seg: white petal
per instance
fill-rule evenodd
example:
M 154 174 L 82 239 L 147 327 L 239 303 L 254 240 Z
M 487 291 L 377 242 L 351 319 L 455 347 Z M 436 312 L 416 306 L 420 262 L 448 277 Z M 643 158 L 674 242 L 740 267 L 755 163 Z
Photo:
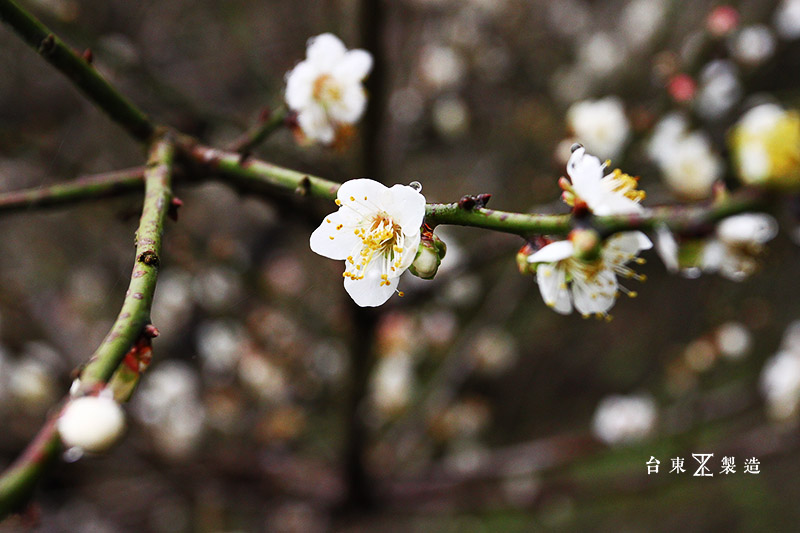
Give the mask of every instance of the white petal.
M 324 110 L 319 105 L 310 105 L 302 110 L 298 115 L 298 123 L 304 134 L 308 139 L 325 144 L 331 144 L 335 137 L 335 132 Z
M 418 230 L 415 234 L 407 235 L 403 246 L 402 259 L 397 271 L 397 276 L 403 272 L 413 263 L 420 244 L 421 238 L 419 231 Z
M 340 89 L 341 91 L 341 96 L 339 100 L 330 103 L 328 111 L 332 119 L 340 123 L 351 124 L 356 122 L 360 119 L 366 108 L 367 100 L 364 90 L 360 84 L 343 85 Z
M 419 230 L 422 224 L 424 218 L 426 201 L 424 196 L 420 192 L 409 186 L 397 184 L 388 189 L 389 194 L 389 198 L 385 207 L 388 214 L 396 223 L 400 225 L 404 233 L 411 235 Z
M 361 178 L 346 181 L 338 190 L 337 195 L 338 200 L 343 204 L 352 208 L 363 216 L 370 216 L 386 210 L 386 199 L 389 193 L 389 189 L 377 181 L 365 178 Z
M 332 73 L 335 78 L 343 80 L 356 80 L 360 82 L 368 75 L 372 68 L 373 62 L 371 54 L 364 50 L 358 49 L 348 51 L 335 67 Z
M 390 298 L 397 288 L 397 278 L 390 280 L 390 285 L 385 285 L 381 286 L 380 281 L 381 270 L 374 262 L 367 265 L 363 279 L 355 280 L 349 278 L 345 278 L 344 283 L 344 288 L 354 301 L 358 305 L 362 307 L 373 307 L 381 305 Z
M 316 66 L 330 71 L 331 66 L 337 63 L 345 56 L 346 48 L 340 39 L 331 33 L 325 33 L 309 39 L 307 46 L 307 60 Z
M 652 243 L 648 237 L 643 233 L 638 231 L 626 232 L 616 234 L 607 240 L 603 251 L 603 255 L 606 260 L 618 264 L 623 264 L 637 256 L 641 250 L 649 249 L 652 247 Z
M 679 268 L 678 254 L 679 250 L 677 242 L 671 231 L 665 226 L 660 226 L 656 232 L 656 250 L 658 254 L 668 271 L 674 273 L 678 272 Z
M 597 313 L 606 313 L 613 305 L 615 301 L 617 289 L 617 281 L 614 272 L 608 268 L 604 268 L 590 279 L 588 279 L 581 275 L 576 275 L 573 280 L 572 287 L 573 300 L 576 309 L 583 315 L 589 315 Z
M 307 61 L 302 61 L 296 65 L 294 69 L 287 74 L 286 79 L 286 91 L 285 96 L 286 102 L 291 109 L 298 111 L 306 107 L 311 103 L 313 91 L 313 85 L 315 81 L 320 74 L 318 70 Z
M 344 260 L 352 254 L 353 249 L 361 245 L 361 239 L 354 232 L 353 217 L 341 210 L 327 216 L 320 225 L 311 235 L 309 243 L 312 251 L 325 257 L 338 260 Z
M 569 293 L 566 284 L 566 272 L 564 268 L 558 268 L 552 264 L 540 264 L 537 268 L 537 282 L 544 302 L 560 314 L 569 314 L 572 310 Z
M 545 246 L 527 258 L 529 263 L 550 263 L 562 260 L 572 256 L 574 252 L 574 246 L 572 242 L 568 240 L 564 240 L 551 243 Z
M 640 204 L 626 197 L 620 193 L 606 190 L 602 185 L 599 191 L 595 191 L 587 197 L 579 195 L 587 204 L 594 214 L 601 216 L 615 215 L 634 214 L 642 213 L 645 209 Z
M 567 164 L 567 171 L 576 192 L 587 203 L 591 200 L 601 195 L 603 191 L 600 185 L 600 181 L 603 176 L 603 166 L 598 158 L 592 155 L 586 154 L 585 148 L 581 147 L 572 153 Z
M 745 213 L 727 218 L 718 224 L 717 233 L 720 239 L 728 243 L 735 244 L 740 244 L 755 243 L 762 244 L 767 242 L 777 235 L 778 225 L 774 218 L 769 215 L 757 213 Z

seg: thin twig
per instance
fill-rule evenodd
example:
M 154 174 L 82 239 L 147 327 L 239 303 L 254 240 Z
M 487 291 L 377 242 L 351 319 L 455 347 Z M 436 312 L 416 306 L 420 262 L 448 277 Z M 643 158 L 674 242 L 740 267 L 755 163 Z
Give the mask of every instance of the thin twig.
M 271 111 L 268 117 L 261 121 L 251 129 L 246 132 L 229 147 L 230 150 L 242 154 L 250 153 L 252 150 L 265 141 L 276 131 L 286 124 L 286 120 L 288 115 L 288 110 L 284 105 L 276 109 Z
M 9 26 L 30 46 L 40 55 L 72 81 L 74 85 L 81 89 L 87 97 L 137 140 L 148 141 L 156 129 L 147 116 L 99 74 L 91 64 L 79 56 L 43 24 L 11 0 L 0 0 L 0 19 Z
M 61 183 L 50 186 L 3 193 L 0 193 L 0 213 L 6 213 L 17 212 L 35 208 L 53 207 L 78 203 L 121 195 L 141 190 L 144 186 L 144 167 L 134 167 L 127 169 L 83 177 L 67 183 Z

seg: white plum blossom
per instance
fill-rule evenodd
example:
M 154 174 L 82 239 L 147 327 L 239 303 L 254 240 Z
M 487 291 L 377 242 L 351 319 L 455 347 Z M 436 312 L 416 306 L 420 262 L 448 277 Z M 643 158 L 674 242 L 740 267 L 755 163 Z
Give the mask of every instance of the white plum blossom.
M 297 112 L 298 123 L 303 133 L 308 139 L 326 144 L 334 142 L 341 127 L 355 123 L 364 112 L 367 100 L 362 82 L 372 68 L 372 57 L 368 52 L 358 49 L 348 51 L 340 40 L 332 34 L 326 33 L 309 39 L 307 47 L 306 59 L 297 64 L 286 76 L 286 101 L 290 109 Z
M 778 225 L 774 218 L 769 215 L 757 213 L 746 213 L 726 218 L 717 227 L 715 237 L 707 242 L 703 250 L 701 268 L 707 272 L 716 272 L 729 279 L 736 281 L 741 281 L 753 273 L 757 268 L 758 264 L 756 258 L 763 250 L 763 245 L 777 235 Z
M 379 306 L 388 300 L 397 289 L 398 278 L 413 263 L 421 238 L 420 230 L 425 212 L 425 197 L 414 187 L 397 184 L 390 188 L 370 179 L 355 179 L 346 182 L 339 188 L 336 202 L 340 209 L 327 216 L 310 237 L 310 246 L 313 251 L 328 258 L 345 261 L 344 286 L 347 292 L 359 306 Z
M 643 440 L 653 432 L 657 417 L 657 410 L 655 402 L 649 396 L 637 395 L 626 396 L 614 395 L 605 398 L 600 402 L 595 412 L 592 423 L 592 430 L 596 437 L 608 444 L 614 445 L 621 444 L 628 444 Z
M 721 177 L 724 170 L 722 160 L 712 149 L 710 141 L 705 133 L 699 131 L 689 132 L 686 120 L 681 114 L 669 114 L 657 124 L 648 146 L 648 154 L 658 165 L 668 186 L 678 194 L 691 199 L 700 199 L 708 197 L 711 193 L 713 184 Z
M 105 451 L 115 443 L 122 434 L 125 428 L 125 419 L 123 411 L 112 395 L 101 394 L 100 396 L 89 396 L 73 399 L 67 405 L 57 421 L 57 428 L 62 441 L 67 448 L 78 448 L 86 452 L 95 453 Z
M 626 174 L 617 169 L 604 176 L 605 164 L 601 163 L 597 157 L 587 154 L 584 146 L 576 145 L 567 165 L 567 171 L 572 185 L 565 195 L 565 200 L 573 206 L 576 197 L 584 202 L 593 213 L 598 216 L 632 214 L 642 213 L 643 207 L 638 203 L 644 198 L 645 193 L 636 189 L 638 180 Z
M 586 146 L 589 151 L 605 158 L 616 158 L 622 151 L 630 135 L 630 127 L 621 99 L 614 97 L 607 97 L 602 99 L 593 101 L 588 100 L 574 103 L 567 112 L 567 120 L 570 127 L 579 141 Z
M 625 264 L 636 259 L 640 251 L 651 248 L 652 244 L 646 235 L 638 231 L 618 233 L 605 241 L 601 250 L 599 258 L 593 261 L 586 261 L 574 257 L 575 247 L 570 240 L 557 241 L 549 244 L 528 257 L 528 262 L 536 265 L 537 280 L 543 300 L 558 313 L 565 314 L 571 313 L 573 307 L 586 318 L 591 315 L 605 316 L 614 303 L 619 292 L 624 292 L 633 297 L 637 294 L 620 285 L 617 280 L 617 275 L 644 281 L 644 277 L 633 270 Z

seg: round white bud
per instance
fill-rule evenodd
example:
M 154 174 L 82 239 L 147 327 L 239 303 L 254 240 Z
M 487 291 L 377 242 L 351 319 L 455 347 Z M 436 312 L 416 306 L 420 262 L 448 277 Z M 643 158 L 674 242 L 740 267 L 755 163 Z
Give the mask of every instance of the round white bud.
M 66 407 L 57 421 L 57 429 L 66 448 L 76 447 L 88 452 L 96 453 L 104 451 L 111 447 L 122 434 L 125 428 L 125 418 L 123 410 L 112 398 L 87 396 L 72 400 Z

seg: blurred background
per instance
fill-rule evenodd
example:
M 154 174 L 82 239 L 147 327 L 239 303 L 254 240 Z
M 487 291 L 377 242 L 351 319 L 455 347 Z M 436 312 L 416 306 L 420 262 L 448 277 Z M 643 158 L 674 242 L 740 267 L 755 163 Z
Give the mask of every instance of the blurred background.
M 624 282 L 640 296 L 618 300 L 610 322 L 555 314 L 543 304 L 534 277 L 519 275 L 513 258 L 522 239 L 469 228 L 440 228 L 449 250 L 435 281 L 403 277 L 404 293 L 376 311 L 355 309 L 341 286 L 341 264 L 311 253 L 307 237 L 332 204 L 312 201 L 301 214 L 211 183 L 176 188 L 184 204 L 177 223 L 169 223 L 152 321 L 162 333 L 154 342 L 154 361 L 129 405 L 127 438 L 109 454 L 56 465 L 37 491 L 36 510 L 41 532 L 187 531 L 527 531 L 532 529 L 645 531 L 788 530 L 800 519 L 800 446 L 796 424 L 800 382 L 800 297 L 796 198 L 777 206 L 781 231 L 760 259 L 762 270 L 741 283 L 715 275 L 670 275 L 653 250 L 644 254 L 646 283 Z M 328 31 L 375 54 L 376 66 L 368 82 L 370 107 L 350 145 L 342 150 L 299 146 L 288 129 L 275 133 L 255 154 L 272 162 L 340 181 L 366 175 L 390 184 L 421 181 L 428 202 L 452 202 L 465 194 L 492 193 L 491 208 L 528 212 L 565 212 L 557 182 L 574 141 L 640 178 L 646 205 L 706 201 L 717 178 L 736 186 L 725 135 L 747 109 L 765 101 L 791 108 L 800 102 L 800 1 L 693 2 L 673 0 L 576 0 L 216 1 L 19 0 L 76 49 L 92 48 L 96 67 L 154 119 L 224 147 L 282 100 L 284 74 L 304 57 L 307 38 Z M 70 373 L 94 351 L 116 316 L 129 277 L 141 197 L 134 195 L 98 203 L 0 216 L 0 467 L 14 460 L 70 385 Z M 41 186 L 142 163 L 144 151 L 4 27 L 0 33 L 0 186 L 4 191 Z M 694 453 L 712 453 L 710 477 L 695 477 Z M 736 474 L 720 474 L 722 457 L 735 457 Z M 0 524 L 3 533 L 24 527 L 18 516 Z M 686 473 L 670 473 L 672 458 L 684 458 Z M 746 458 L 760 462 L 760 474 L 744 473 Z M 646 474 L 650 456 L 661 461 L 659 474 Z M 681 141 L 659 145 L 670 126 Z

